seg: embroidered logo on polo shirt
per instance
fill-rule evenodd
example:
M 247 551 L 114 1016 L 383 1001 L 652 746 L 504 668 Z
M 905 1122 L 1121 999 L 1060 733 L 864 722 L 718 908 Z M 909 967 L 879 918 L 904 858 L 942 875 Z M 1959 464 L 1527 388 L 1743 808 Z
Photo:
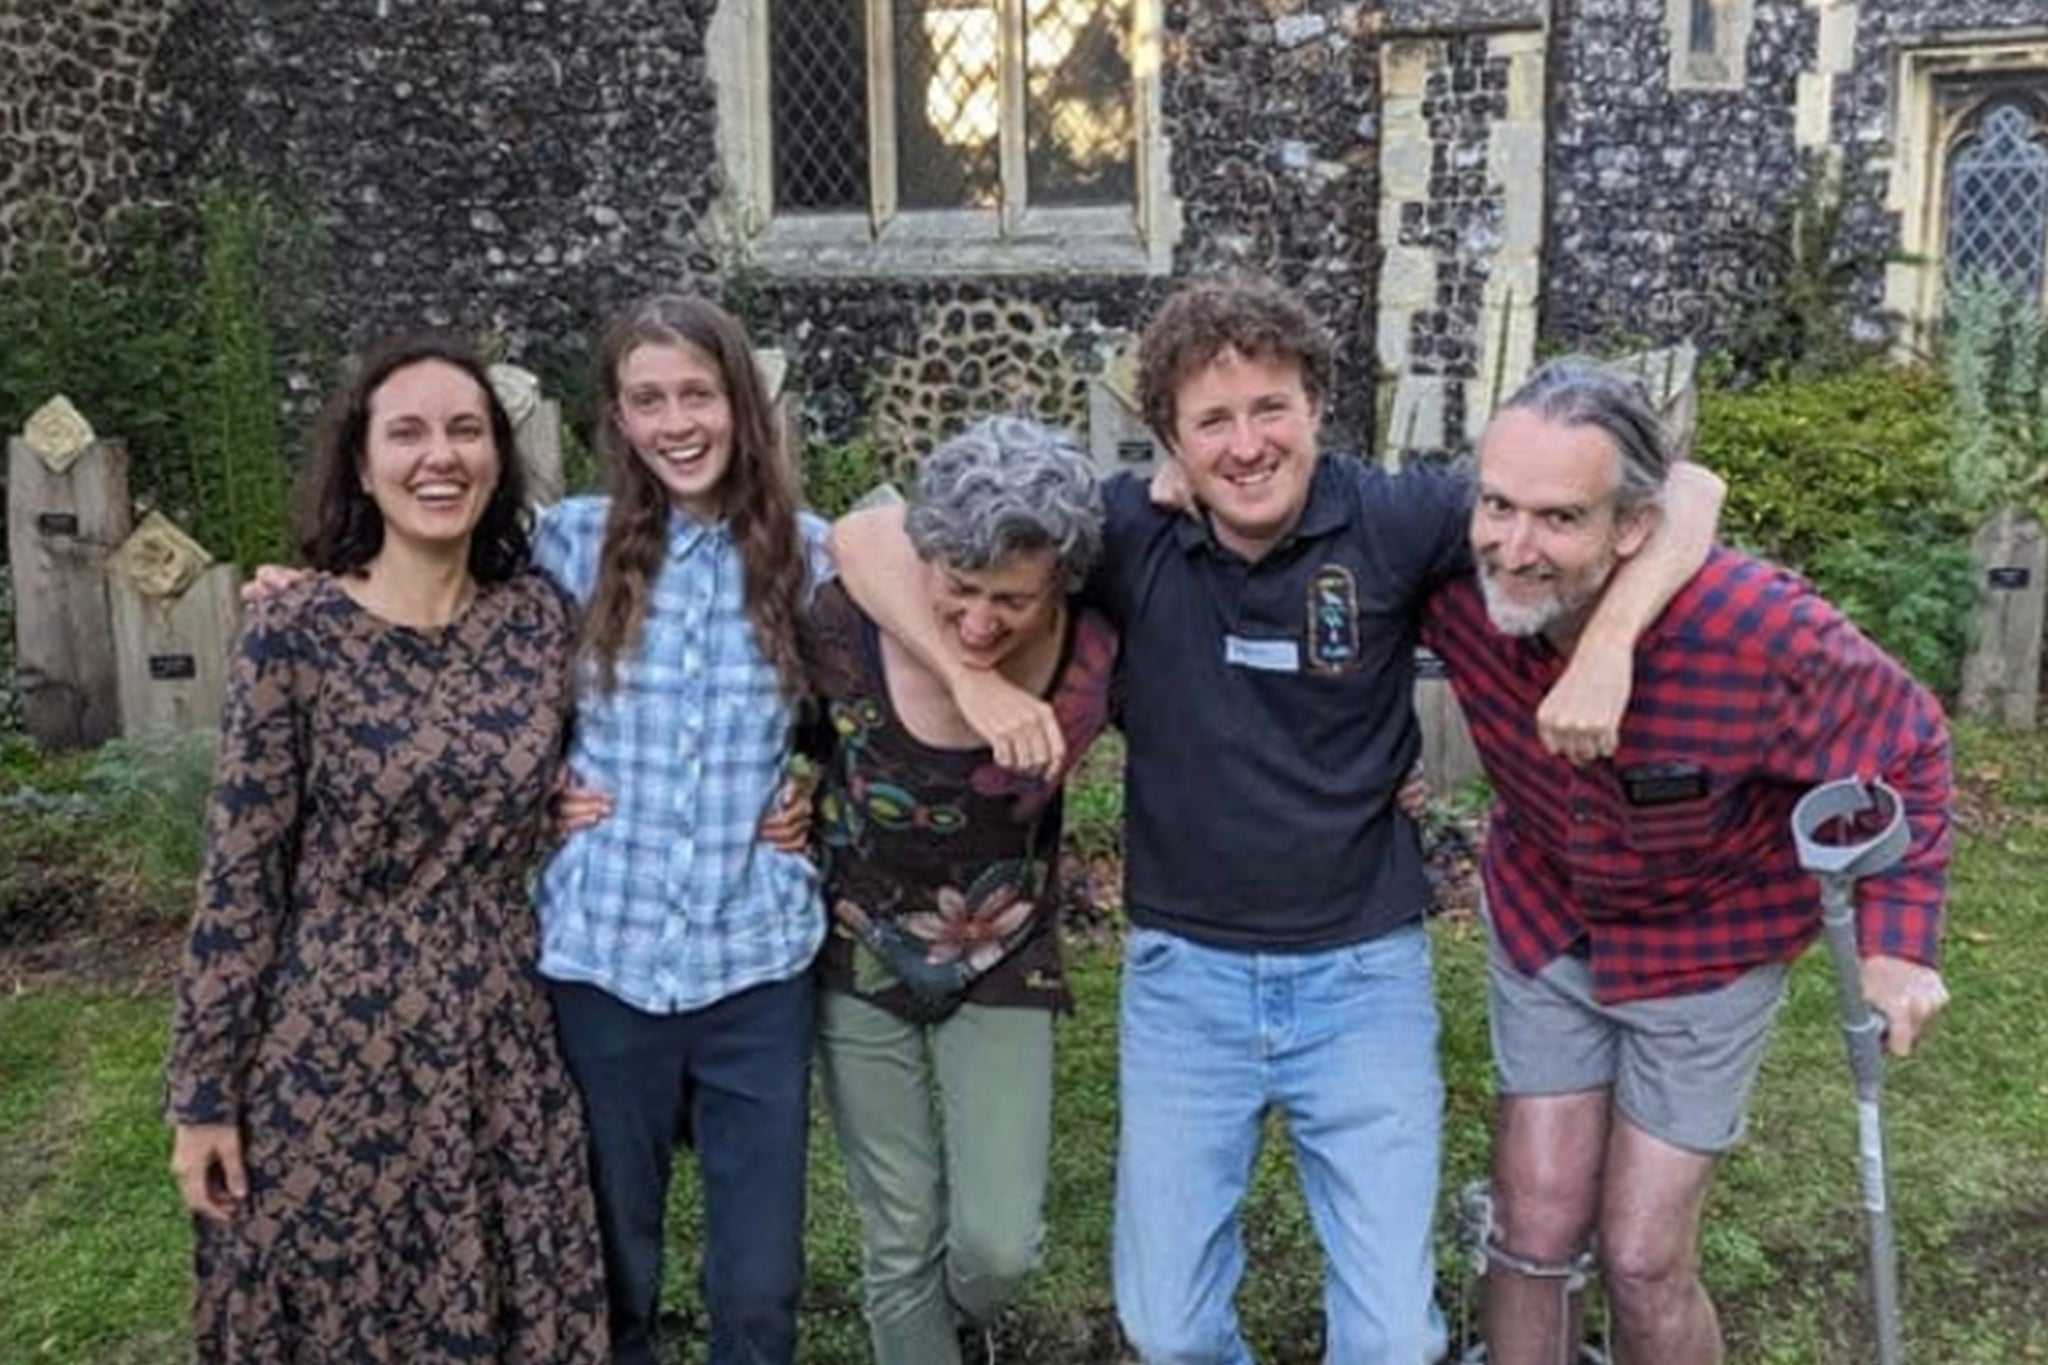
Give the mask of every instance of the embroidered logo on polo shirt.
M 1306 633 L 1308 665 L 1313 672 L 1341 672 L 1357 666 L 1360 653 L 1357 621 L 1358 601 L 1356 583 L 1350 570 L 1340 565 L 1326 564 L 1318 569 L 1308 584 Z

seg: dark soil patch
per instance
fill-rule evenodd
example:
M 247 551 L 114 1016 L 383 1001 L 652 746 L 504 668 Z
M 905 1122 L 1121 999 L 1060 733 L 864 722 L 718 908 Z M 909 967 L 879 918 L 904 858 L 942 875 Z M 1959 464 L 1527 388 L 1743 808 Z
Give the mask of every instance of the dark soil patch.
M 72 862 L 30 863 L 11 868 L 0 896 L 0 992 L 11 994 L 78 988 L 146 994 L 167 990 L 180 948 L 184 926 L 139 904 L 132 895 Z

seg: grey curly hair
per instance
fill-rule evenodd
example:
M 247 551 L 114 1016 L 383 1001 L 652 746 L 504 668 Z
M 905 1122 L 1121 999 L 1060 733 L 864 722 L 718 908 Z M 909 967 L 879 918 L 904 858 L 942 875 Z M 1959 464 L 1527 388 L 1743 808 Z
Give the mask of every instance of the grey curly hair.
M 906 530 L 920 558 L 969 571 L 991 568 L 1016 553 L 1051 549 L 1066 591 L 1077 590 L 1098 558 L 1102 541 L 1102 502 L 1098 479 L 1087 455 L 1062 431 L 1028 418 L 1001 416 L 979 421 L 935 448 L 920 464 L 914 498 L 906 516 Z
M 1563 426 L 1591 426 L 1605 432 L 1614 442 L 1620 457 L 1621 471 L 1613 502 L 1618 513 L 1626 514 L 1660 502 L 1675 460 L 1662 423 L 1642 386 L 1629 375 L 1585 357 L 1568 356 L 1546 362 L 1502 405 L 1502 409 L 1526 409 Z

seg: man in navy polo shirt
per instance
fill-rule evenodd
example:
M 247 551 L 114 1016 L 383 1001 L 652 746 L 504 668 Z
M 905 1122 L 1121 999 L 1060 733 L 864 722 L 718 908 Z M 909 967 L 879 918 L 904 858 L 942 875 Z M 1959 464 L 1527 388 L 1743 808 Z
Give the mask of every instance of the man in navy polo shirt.
M 1231 1304 L 1244 1264 L 1238 1215 L 1268 1110 L 1286 1117 L 1309 1209 L 1327 1255 L 1325 1359 L 1343 1365 L 1419 1365 L 1430 1352 L 1431 1228 L 1438 1177 L 1441 1092 L 1428 947 L 1420 923 L 1428 899 L 1415 829 L 1393 800 L 1421 745 L 1412 711 L 1413 659 L 1424 603 L 1441 584 L 1468 573 L 1469 483 L 1446 473 L 1387 474 L 1352 459 L 1320 459 L 1317 425 L 1332 376 L 1330 339 L 1291 295 L 1263 283 L 1192 285 L 1165 303 L 1140 343 L 1143 410 L 1204 509 L 1198 519 L 1153 506 L 1139 480 L 1110 481 L 1103 562 L 1084 595 L 1124 631 L 1124 727 L 1128 741 L 1126 902 L 1129 918 L 1120 1031 L 1121 1122 L 1114 1257 L 1117 1301 L 1124 1328 L 1147 1365 L 1237 1365 L 1250 1359 Z M 1543 725 L 1549 744 L 1581 759 L 1612 745 L 1637 634 L 1706 554 L 1719 484 L 1704 474 L 1684 480 L 1671 523 L 1614 579 Z M 845 585 L 869 612 L 945 676 L 966 716 L 1011 766 L 1055 770 L 1058 735 L 1038 701 L 949 660 L 920 601 L 898 514 L 886 509 L 842 521 L 833 541 Z

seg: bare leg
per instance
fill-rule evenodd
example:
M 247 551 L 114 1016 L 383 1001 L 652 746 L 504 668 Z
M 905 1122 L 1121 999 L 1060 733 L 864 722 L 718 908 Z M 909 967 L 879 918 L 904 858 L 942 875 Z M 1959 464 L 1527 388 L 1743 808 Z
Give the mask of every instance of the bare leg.
M 1522 1263 L 1560 1267 L 1567 1265 L 1585 1248 L 1600 1206 L 1601 1173 L 1608 1142 L 1610 1091 L 1602 1088 L 1564 1095 L 1503 1097 L 1499 1107 L 1492 1162 L 1497 1247 Z M 1490 1365 L 1554 1365 L 1575 1360 L 1579 1329 L 1577 1314 L 1567 1312 L 1565 1280 L 1519 1273 L 1497 1260 L 1487 1269 L 1484 1318 Z
M 1632 1365 L 1721 1365 L 1723 1345 L 1716 1312 L 1698 1273 L 1698 1238 L 1705 1196 L 1715 1158 L 1665 1143 L 1617 1114 L 1609 1136 L 1599 1222 L 1601 1257 L 1620 1358 Z

